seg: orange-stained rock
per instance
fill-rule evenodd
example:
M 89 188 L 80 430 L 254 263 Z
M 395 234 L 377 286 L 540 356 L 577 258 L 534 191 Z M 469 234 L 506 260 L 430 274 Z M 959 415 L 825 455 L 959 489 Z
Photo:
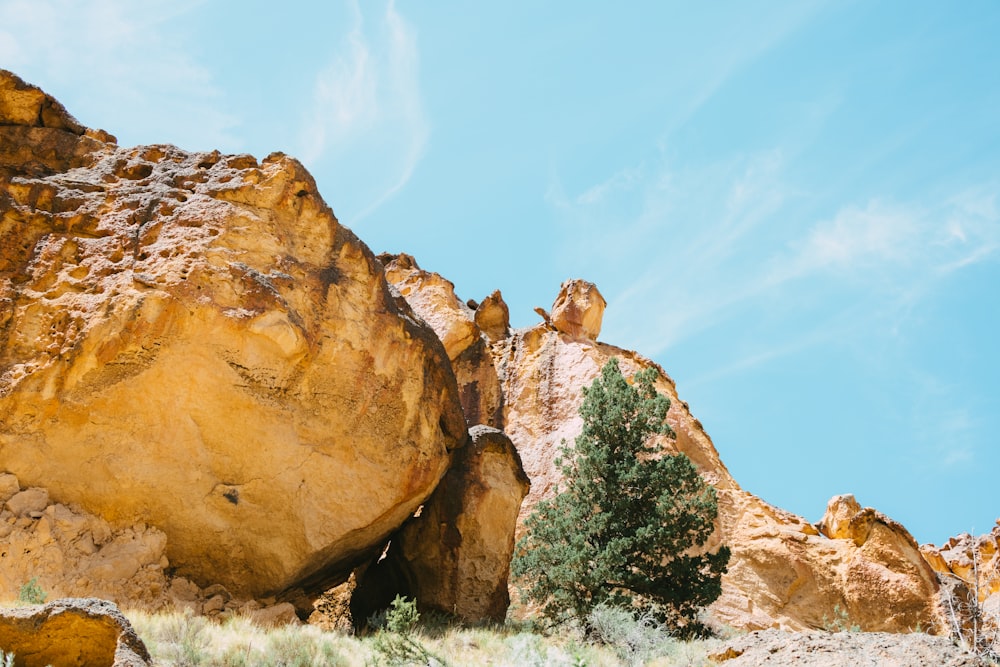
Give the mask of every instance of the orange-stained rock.
M 497 429 L 479 425 L 470 429 L 471 443 L 454 454 L 455 460 L 439 486 L 417 517 L 408 522 L 393 541 L 388 558 L 400 561 L 410 591 L 422 606 L 451 614 L 470 622 L 490 621 L 503 622 L 509 604 L 508 585 L 509 567 L 514 545 L 514 532 L 521 503 L 530 486 L 516 450 L 508 437 Z
M 304 168 L 290 157 L 188 153 L 169 145 L 119 148 L 105 134 L 84 132 L 47 96 L 0 71 L 0 328 L 0 467 L 17 475 L 23 487 L 45 487 L 55 503 L 75 504 L 115 526 L 149 525 L 163 532 L 170 566 L 202 586 L 221 582 L 236 594 L 258 597 L 344 571 L 382 542 L 430 495 L 449 463 L 448 451 L 464 443 L 467 433 L 453 373 L 440 341 L 387 286 L 380 263 L 351 232 L 339 224 Z
M 0 648 L 15 657 L 14 667 L 94 667 L 98 666 L 121 667 L 145 667 L 153 663 L 150 655 L 128 620 L 115 605 L 107 601 L 91 598 L 76 599 L 71 598 L 54 601 L 43 606 L 0 610 Z
M 563 283 L 551 310 L 550 319 L 556 329 L 574 339 L 583 340 L 596 340 L 600 333 L 606 301 L 593 283 L 578 279 L 572 279 Z
M 920 547 L 924 557 L 935 571 L 947 577 L 958 578 L 976 592 L 980 603 L 984 602 L 993 595 L 1000 594 L 1000 519 L 991 532 L 975 537 L 967 533 L 953 537 L 944 545 L 938 547 L 928 544 Z
M 491 342 L 502 340 L 510 334 L 509 310 L 501 295 L 500 290 L 495 290 L 478 305 L 475 311 L 474 321 Z
M 499 428 L 502 424 L 502 397 L 496 370 L 488 346 L 488 340 L 478 326 L 476 320 L 479 309 L 475 311 L 457 297 L 453 284 L 438 274 L 420 269 L 412 256 L 383 254 L 378 256 L 385 266 L 386 278 L 399 292 L 417 315 L 431 326 L 444 345 L 456 377 L 467 425 L 484 424 Z M 495 297 L 500 298 L 496 291 L 482 303 L 487 304 Z M 497 309 L 502 302 L 494 301 L 487 309 Z
M 846 494 L 833 497 L 829 502 L 825 514 L 817 525 L 821 533 L 830 539 L 850 539 L 852 535 L 850 524 L 852 520 L 862 509 L 852 494 Z
M 774 507 L 741 489 L 724 465 L 709 437 L 677 393 L 673 381 L 654 363 L 633 352 L 552 330 L 546 322 L 534 327 L 513 332 L 510 337 L 491 346 L 503 388 L 505 429 L 517 448 L 532 485 L 521 511 L 522 522 L 539 500 L 554 493 L 561 476 L 553 464 L 563 441 L 571 445 L 583 426 L 578 411 L 582 399 L 581 388 L 591 384 L 610 357 L 617 357 L 626 377 L 649 366 L 657 370 L 656 388 L 672 402 L 667 418 L 678 438 L 660 441 L 666 451 L 682 452 L 690 457 L 706 480 L 717 488 L 719 500 L 718 528 L 706 546 L 711 549 L 724 542 L 733 550 L 728 573 L 723 577 L 723 594 L 710 610 L 720 622 L 742 629 L 778 627 L 794 630 L 825 627 L 836 617 L 835 607 L 845 610 L 862 629 L 898 632 L 921 628 L 933 631 L 944 629 L 936 605 L 936 583 L 923 564 L 909 536 L 895 523 L 878 515 L 859 520 L 855 533 L 861 542 L 824 538 L 807 520 Z

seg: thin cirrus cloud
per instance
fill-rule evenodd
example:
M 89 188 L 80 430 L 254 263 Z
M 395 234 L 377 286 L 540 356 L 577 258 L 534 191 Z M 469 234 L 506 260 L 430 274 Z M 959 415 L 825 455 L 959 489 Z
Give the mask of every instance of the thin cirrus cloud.
M 338 198 L 344 218 L 354 224 L 371 214 L 407 184 L 424 153 L 430 133 L 422 102 L 419 81 L 419 56 L 416 33 L 396 9 L 394 2 L 389 2 L 383 14 L 369 26 L 359 4 L 353 1 L 350 6 L 354 21 L 341 47 L 331 58 L 328 65 L 317 74 L 302 136 L 302 161 L 318 172 L 330 164 L 335 171 L 348 169 L 366 174 L 366 182 L 359 190 L 342 193 Z
M 784 300 L 792 303 L 817 289 L 855 297 L 837 301 L 816 330 L 799 330 L 752 351 L 748 357 L 725 366 L 733 373 L 824 342 L 834 335 L 842 336 L 866 330 L 864 324 L 906 309 L 922 299 L 951 274 L 978 263 L 1000 259 L 1000 215 L 997 208 L 998 184 L 989 184 L 963 189 L 932 203 L 881 198 L 842 205 L 833 215 L 818 217 L 798 204 L 807 198 L 790 185 L 782 151 L 771 151 L 698 168 L 676 169 L 664 163 L 651 168 L 648 164 L 627 168 L 573 197 L 556 185 L 550 188 L 548 199 L 560 216 L 587 231 L 588 243 L 567 242 L 566 255 L 607 276 L 633 275 L 638 264 L 646 267 L 638 279 L 611 287 L 607 336 L 655 356 L 711 328 L 731 322 L 764 305 L 779 317 L 795 317 L 792 311 L 781 314 Z M 594 244 L 590 233 L 601 235 L 603 227 L 606 238 Z M 636 329 L 626 323 L 644 321 L 649 325 Z M 615 219 L 616 211 L 632 211 Z
M 184 46 L 188 37 L 183 16 L 198 8 L 199 2 L 168 2 L 156 0 L 140 3 L 127 3 L 108 0 L 80 3 L 69 0 L 11 0 L 0 4 L 0 63 L 58 97 L 76 98 L 72 111 L 86 124 L 107 127 L 126 144 L 172 141 L 194 150 L 214 148 L 237 151 L 242 143 L 234 131 L 239 119 L 224 110 L 224 95 L 207 68 L 198 63 Z

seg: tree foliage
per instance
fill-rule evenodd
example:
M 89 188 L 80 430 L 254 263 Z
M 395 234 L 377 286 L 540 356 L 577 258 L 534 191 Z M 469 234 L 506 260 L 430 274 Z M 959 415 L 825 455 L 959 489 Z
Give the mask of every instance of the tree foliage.
M 654 390 L 655 369 L 639 371 L 630 386 L 612 357 L 591 386 L 583 390 L 584 398 L 580 411 L 584 424 L 573 449 L 563 446 L 562 457 L 556 461 L 565 479 L 558 495 L 538 503 L 526 523 L 527 534 L 519 541 L 511 572 L 525 584 L 527 598 L 543 605 L 543 614 L 556 621 L 572 615 L 582 619 L 599 604 L 623 607 L 636 614 L 651 614 L 683 635 L 700 634 L 705 628 L 697 621 L 698 610 L 718 598 L 730 553 L 726 546 L 710 554 L 701 549 L 712 533 L 718 510 L 715 490 L 702 479 L 686 455 L 666 455 L 650 441 L 655 434 L 674 435 L 665 419 L 671 401 Z

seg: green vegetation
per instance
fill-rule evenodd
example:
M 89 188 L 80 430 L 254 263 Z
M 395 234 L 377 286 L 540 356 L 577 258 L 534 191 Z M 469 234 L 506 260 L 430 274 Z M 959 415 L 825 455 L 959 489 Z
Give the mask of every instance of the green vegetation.
M 834 608 L 834 615 L 832 619 L 828 619 L 825 613 L 823 619 L 823 629 L 829 632 L 861 632 L 860 625 L 853 623 L 851 618 L 846 609 L 837 604 Z
M 47 594 L 38 583 L 36 577 L 32 577 L 29 581 L 20 587 L 18 595 L 18 602 L 22 604 L 35 605 L 43 604 L 47 598 Z
M 582 621 L 601 605 L 623 609 L 638 618 L 666 625 L 676 636 L 702 635 L 706 630 L 697 613 L 721 594 L 721 578 L 729 561 L 730 549 L 721 546 L 716 553 L 698 552 L 712 534 L 718 509 L 715 490 L 700 477 L 690 460 L 684 454 L 664 455 L 652 438 L 657 434 L 674 435 L 665 420 L 671 401 L 655 392 L 653 368 L 638 372 L 630 386 L 613 358 L 590 387 L 585 388 L 582 406 L 583 429 L 573 449 L 564 446 L 561 459 L 556 461 L 566 479 L 560 494 L 540 502 L 526 522 L 527 534 L 518 544 L 511 571 L 525 589 L 527 598 L 542 605 L 543 614 L 558 624 L 572 618 Z
M 376 655 L 373 664 L 391 667 L 411 665 L 426 665 L 430 667 L 442 666 L 446 664 L 444 660 L 430 651 L 415 635 L 416 628 L 420 618 L 415 601 L 397 595 L 384 615 L 384 619 L 375 619 L 369 625 L 379 625 L 373 640 L 373 648 Z

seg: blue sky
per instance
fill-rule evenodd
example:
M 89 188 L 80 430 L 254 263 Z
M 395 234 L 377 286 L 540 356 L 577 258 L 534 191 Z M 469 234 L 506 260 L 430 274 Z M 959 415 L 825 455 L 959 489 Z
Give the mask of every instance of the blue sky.
M 1000 513 L 995 477 L 1000 463 L 1000 40 L 1000 5 L 991 0 L 863 2 L 632 3 L 626 8 L 587 2 L 283 3 L 263 2 L 0 0 L 0 63 L 58 97 L 83 123 L 113 132 L 123 145 L 171 142 L 189 150 L 295 154 L 308 165 L 336 214 L 376 251 L 405 251 L 454 282 L 462 299 L 502 289 L 517 327 L 538 321 L 531 307 L 550 305 L 562 280 L 575 276 L 595 281 L 609 301 L 602 340 L 651 355 L 669 371 L 741 485 L 771 502 L 817 521 L 831 495 L 848 492 L 904 523 L 920 542 L 941 542 L 954 533 L 989 530 Z

